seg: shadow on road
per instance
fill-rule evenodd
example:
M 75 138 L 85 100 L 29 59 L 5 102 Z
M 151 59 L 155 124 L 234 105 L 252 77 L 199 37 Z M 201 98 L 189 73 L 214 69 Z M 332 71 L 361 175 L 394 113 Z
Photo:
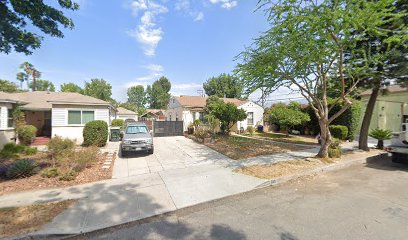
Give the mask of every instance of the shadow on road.
M 395 171 L 404 171 L 408 172 L 408 164 L 396 163 L 392 162 L 391 157 L 387 156 L 387 154 L 385 153 L 380 155 L 374 156 L 367 158 L 367 162 L 366 167 L 382 170 Z

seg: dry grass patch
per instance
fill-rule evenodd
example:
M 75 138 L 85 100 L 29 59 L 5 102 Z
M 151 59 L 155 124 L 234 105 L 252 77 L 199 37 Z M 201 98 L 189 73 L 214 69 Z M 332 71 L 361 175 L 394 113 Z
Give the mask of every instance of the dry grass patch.
M 204 144 L 207 146 L 233 159 L 238 160 L 262 155 L 266 155 L 291 151 L 297 151 L 307 149 L 307 147 L 303 147 L 289 144 L 278 143 L 274 142 L 270 142 L 254 139 L 247 138 L 236 136 L 222 136 L 220 135 L 215 137 L 214 141 Z
M 263 139 L 268 139 L 281 142 L 298 144 L 313 145 L 319 145 L 317 140 L 315 137 L 309 136 L 293 135 L 289 135 L 281 133 L 266 132 L 260 133 L 256 132 L 252 137 L 255 137 Z
M 52 221 L 53 218 L 72 205 L 76 200 L 66 200 L 59 202 L 33 205 L 21 207 L 17 207 L 3 208 L 0 209 L 0 238 L 19 235 L 24 234 L 35 231 L 39 229 L 44 225 Z
M 241 173 L 257 177 L 257 178 L 268 179 L 278 178 L 284 176 L 291 175 L 303 172 L 324 165 L 324 163 L 317 159 L 311 158 L 301 160 L 295 160 L 280 162 L 272 164 L 265 164 L 248 166 L 239 168 L 234 170 L 234 172 Z

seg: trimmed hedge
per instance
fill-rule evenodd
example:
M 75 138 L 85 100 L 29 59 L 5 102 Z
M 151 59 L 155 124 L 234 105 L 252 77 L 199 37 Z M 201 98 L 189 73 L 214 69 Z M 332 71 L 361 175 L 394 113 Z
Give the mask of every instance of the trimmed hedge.
M 346 126 L 338 125 L 330 125 L 329 128 L 330 132 L 334 138 L 336 138 L 342 140 L 346 140 L 348 136 L 348 128 Z
M 114 119 L 113 121 L 112 119 L 111 126 L 114 127 L 120 127 L 122 128 L 124 124 L 124 120 L 122 119 Z
M 24 125 L 17 128 L 17 130 L 18 138 L 21 144 L 26 145 L 30 145 L 32 142 L 36 135 L 37 129 L 35 126 L 31 125 Z
M 104 121 L 100 120 L 96 120 L 94 121 L 88 122 L 85 126 L 83 130 L 84 145 L 86 146 L 90 146 L 92 145 L 100 147 L 105 146 L 108 139 L 108 124 Z

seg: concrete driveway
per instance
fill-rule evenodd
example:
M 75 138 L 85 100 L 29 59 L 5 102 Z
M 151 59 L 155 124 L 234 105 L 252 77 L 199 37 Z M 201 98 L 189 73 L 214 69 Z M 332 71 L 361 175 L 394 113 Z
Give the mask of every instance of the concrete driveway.
M 135 153 L 126 157 L 118 156 L 113 169 L 113 178 L 124 178 L 143 174 L 159 172 L 174 169 L 178 169 L 202 165 L 205 164 L 213 164 L 219 162 L 229 162 L 231 159 L 201 144 L 196 143 L 190 139 L 180 136 L 176 136 L 172 137 L 160 137 L 154 138 L 154 144 L 155 152 L 151 156 L 146 153 Z

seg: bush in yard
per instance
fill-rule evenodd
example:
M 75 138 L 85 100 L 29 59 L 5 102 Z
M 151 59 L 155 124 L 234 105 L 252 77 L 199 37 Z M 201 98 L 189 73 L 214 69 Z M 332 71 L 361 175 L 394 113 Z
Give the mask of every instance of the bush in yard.
M 249 134 L 252 135 L 255 133 L 255 128 L 252 126 L 248 126 L 247 129 L 246 129 Z
M 52 168 L 48 168 L 44 169 L 41 173 L 41 176 L 45 178 L 53 178 L 58 176 L 59 174 L 58 169 L 56 168 L 50 167 Z
M 207 99 L 206 104 L 206 110 L 208 114 L 220 121 L 220 129 L 223 134 L 229 133 L 230 130 L 236 122 L 244 120 L 247 116 L 246 112 L 242 109 L 238 109 L 237 106 L 232 103 L 226 103 L 222 100 L 215 96 L 212 96 Z
M 270 122 L 273 123 L 277 124 L 282 128 L 287 128 L 285 129 L 290 130 L 295 126 L 297 126 L 302 125 L 310 121 L 310 116 L 306 113 L 302 112 L 300 109 L 296 109 L 295 107 L 296 105 L 292 103 L 292 104 L 287 107 L 284 105 L 278 105 L 273 108 L 269 111 L 270 117 Z
M 14 158 L 16 158 L 22 153 L 26 150 L 26 146 L 18 144 L 12 143 L 6 143 L 0 153 L 0 157 L 7 159 Z
M 99 156 L 99 148 L 95 146 L 91 146 L 80 150 L 74 154 L 74 159 L 73 166 L 71 166 L 73 170 L 78 172 L 81 171 L 86 168 L 91 166 L 92 164 L 98 160 Z
M 193 121 L 193 125 L 195 128 L 196 129 L 203 123 L 198 119 L 197 119 Z
M 329 158 L 337 158 L 341 157 L 342 151 L 339 140 L 335 139 L 330 145 L 328 151 Z
M 112 119 L 111 126 L 114 127 L 118 127 L 123 128 L 124 122 L 124 120 L 122 119 L 114 119 L 113 121 Z
M 392 132 L 391 130 L 387 130 L 378 128 L 374 129 L 372 129 L 369 134 L 369 136 L 374 138 L 378 140 L 377 147 L 377 149 L 384 149 L 384 140 L 388 140 L 392 138 Z
M 66 181 L 71 181 L 75 179 L 78 174 L 76 171 L 72 170 L 65 170 L 67 171 L 63 171 L 60 175 L 59 180 Z
M 59 136 L 54 136 L 49 142 L 47 146 L 48 146 L 48 149 L 52 156 L 52 157 L 54 160 L 59 158 L 67 154 L 68 153 L 72 153 L 74 149 L 75 145 L 75 142 L 72 140 L 67 138 L 63 138 Z
M 9 167 L 7 171 L 6 176 L 11 179 L 22 178 L 28 177 L 33 175 L 37 173 L 39 169 L 38 165 L 35 161 L 28 159 L 21 159 L 23 160 L 18 160 Z
M 35 155 L 38 151 L 38 149 L 34 147 L 26 147 L 25 151 L 23 152 L 27 155 Z
M 84 146 L 89 146 L 94 145 L 100 147 L 105 146 L 108 138 L 108 124 L 104 121 L 100 120 L 96 120 L 94 121 L 88 122 L 85 126 L 83 130 Z
M 21 144 L 26 145 L 27 145 L 31 144 L 36 135 L 37 129 L 35 126 L 29 125 L 24 125 L 17 128 L 17 132 L 18 138 Z
M 342 140 L 346 140 L 348 136 L 348 128 L 346 126 L 338 125 L 330 125 L 329 128 L 330 132 L 334 138 L 336 138 Z

